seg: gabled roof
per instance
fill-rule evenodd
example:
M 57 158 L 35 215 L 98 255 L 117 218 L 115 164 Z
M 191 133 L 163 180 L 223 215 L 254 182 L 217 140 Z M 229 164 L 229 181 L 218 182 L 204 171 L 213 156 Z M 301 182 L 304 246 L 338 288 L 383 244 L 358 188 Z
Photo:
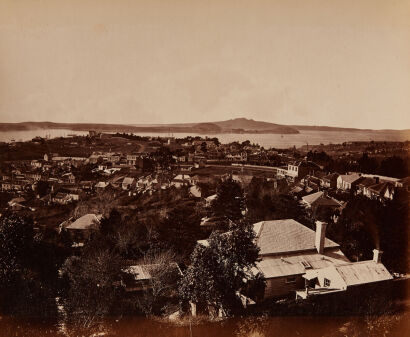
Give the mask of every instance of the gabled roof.
M 339 176 L 339 178 L 340 178 L 344 181 L 349 183 L 353 183 L 354 182 L 360 178 L 360 175 L 355 173 L 354 174 L 342 175 Z
M 369 187 L 369 190 L 380 195 L 384 194 L 388 188 L 393 189 L 395 185 L 389 182 L 384 182 L 382 183 L 376 184 Z
M 68 229 L 86 229 L 95 228 L 100 222 L 100 217 L 98 217 L 94 214 L 86 214 L 75 221 L 66 227 Z
M 148 280 L 152 278 L 152 274 L 155 273 L 158 268 L 162 268 L 164 267 L 159 264 L 148 264 L 144 265 L 136 265 L 130 266 L 124 270 L 127 273 L 132 275 L 136 281 L 139 281 Z M 169 265 L 172 269 L 172 271 L 178 274 L 182 274 L 177 263 L 173 262 L 172 261 Z
M 321 191 L 307 195 L 303 197 L 302 196 L 302 200 L 310 205 L 311 205 L 315 202 L 320 198 L 322 197 L 324 193 L 323 191 Z
M 108 186 L 108 182 L 103 182 L 102 181 L 98 182 L 95 186 L 97 188 L 104 188 Z
M 257 244 L 260 248 L 260 255 L 265 255 L 285 253 L 304 251 L 312 250 L 316 250 L 315 243 L 315 232 L 307 227 L 292 219 L 280 220 L 264 221 L 254 224 L 254 229 L 257 234 Z M 325 249 L 330 248 L 339 247 L 339 245 L 331 240 L 326 238 L 325 243 Z
M 362 177 L 359 183 L 358 182 L 358 186 L 368 187 L 375 184 L 377 182 L 372 178 L 370 178 Z
M 338 178 L 339 176 L 339 174 L 337 173 L 332 173 L 330 174 L 323 177 L 322 176 L 322 180 L 325 180 L 330 181 Z
M 124 184 L 128 185 L 133 183 L 134 182 L 134 178 L 129 177 L 125 177 L 123 180 L 122 184 Z

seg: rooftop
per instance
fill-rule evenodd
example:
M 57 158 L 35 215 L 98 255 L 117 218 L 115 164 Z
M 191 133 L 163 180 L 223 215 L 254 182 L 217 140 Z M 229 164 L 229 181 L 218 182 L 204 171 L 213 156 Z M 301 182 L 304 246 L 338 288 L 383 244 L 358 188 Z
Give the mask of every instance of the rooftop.
M 100 222 L 100 217 L 95 215 L 96 214 L 86 214 L 75 221 L 66 227 L 68 229 L 88 229 L 96 227 Z
M 286 219 L 282 220 L 278 220 L 264 221 L 254 224 L 254 229 L 257 234 L 257 243 L 260 248 L 260 255 L 266 255 L 305 251 L 316 250 L 315 243 L 315 232 L 307 227 L 292 219 Z M 325 243 L 325 248 L 335 248 L 340 246 L 331 240 L 326 238 Z

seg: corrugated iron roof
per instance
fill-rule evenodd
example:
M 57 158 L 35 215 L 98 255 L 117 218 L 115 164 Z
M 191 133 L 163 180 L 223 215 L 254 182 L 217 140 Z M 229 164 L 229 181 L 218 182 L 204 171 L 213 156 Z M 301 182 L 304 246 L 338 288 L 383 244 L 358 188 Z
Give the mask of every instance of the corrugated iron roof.
M 389 280 L 393 278 L 387 270 L 383 264 L 374 262 L 373 260 L 369 260 L 371 261 L 366 261 L 346 264 L 334 267 L 345 282 L 347 286 L 360 285 L 360 284 L 377 282 L 382 281 Z
M 315 232 L 307 227 L 292 219 L 280 220 L 264 221 L 254 224 L 254 229 L 257 234 L 257 243 L 260 248 L 260 255 L 267 255 L 302 251 L 315 250 Z M 340 246 L 331 240 L 326 238 L 325 243 L 325 248 L 338 247 Z
M 257 263 L 257 268 L 263 273 L 265 278 L 272 278 L 293 275 L 304 274 L 308 268 L 304 267 L 303 263 L 313 269 L 318 269 L 323 268 L 337 264 L 349 262 L 349 261 L 339 249 L 329 254 L 312 253 L 306 254 L 301 253 L 296 255 L 283 255 L 279 257 L 270 258 L 266 258 Z

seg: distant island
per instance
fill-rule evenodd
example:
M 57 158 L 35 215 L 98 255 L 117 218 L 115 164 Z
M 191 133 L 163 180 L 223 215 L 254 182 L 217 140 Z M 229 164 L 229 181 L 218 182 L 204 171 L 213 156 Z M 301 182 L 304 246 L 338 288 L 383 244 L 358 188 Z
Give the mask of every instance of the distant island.
M 352 132 L 369 131 L 376 131 L 376 130 L 319 126 L 291 125 L 284 125 L 244 118 L 229 119 L 231 120 L 199 123 L 154 124 L 112 124 L 90 123 L 69 123 L 37 122 L 5 123 L 0 123 L 0 131 L 20 131 L 42 129 L 66 129 L 76 131 L 86 131 L 93 130 L 105 132 L 153 133 L 187 133 L 210 134 L 220 134 L 224 133 L 239 134 L 297 134 L 301 131 L 348 131 Z

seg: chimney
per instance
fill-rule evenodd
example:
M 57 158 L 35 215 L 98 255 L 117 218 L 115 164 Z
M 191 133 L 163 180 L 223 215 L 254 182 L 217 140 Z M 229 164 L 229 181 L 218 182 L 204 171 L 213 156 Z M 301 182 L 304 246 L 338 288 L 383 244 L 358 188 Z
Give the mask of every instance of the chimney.
M 317 221 L 316 222 L 316 226 L 315 245 L 317 250 L 319 254 L 323 254 L 324 250 L 325 243 L 326 229 L 327 224 L 325 222 Z
M 376 263 L 381 263 L 381 257 L 383 253 L 382 251 L 378 249 L 374 249 L 373 252 L 373 261 Z

